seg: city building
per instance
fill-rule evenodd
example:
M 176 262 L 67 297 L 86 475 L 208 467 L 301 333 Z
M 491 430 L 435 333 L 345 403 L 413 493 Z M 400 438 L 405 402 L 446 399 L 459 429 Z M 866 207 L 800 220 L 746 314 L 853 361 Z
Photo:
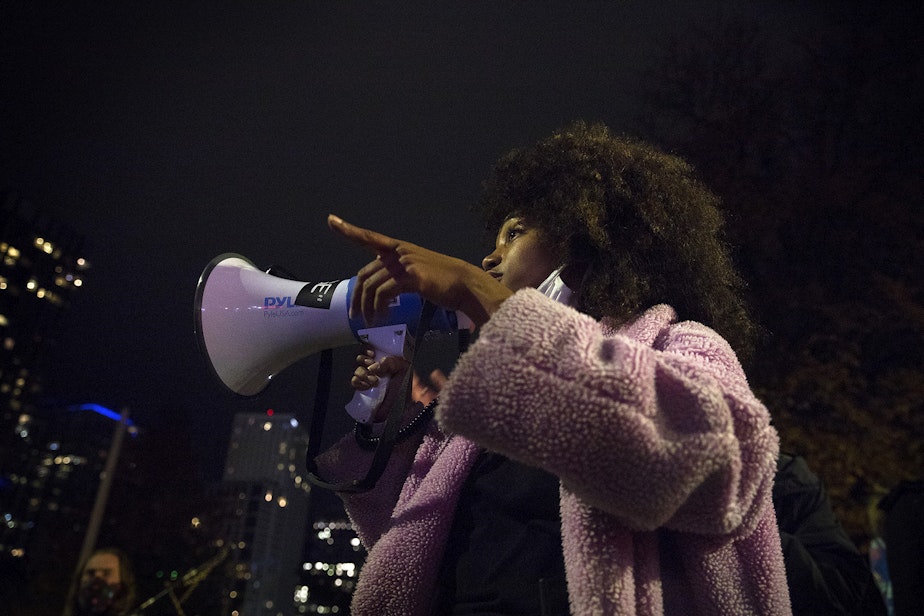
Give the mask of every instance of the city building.
M 62 440 L 62 429 L 77 417 L 62 409 L 39 412 L 37 406 L 40 393 L 43 363 L 54 341 L 74 295 L 83 285 L 89 265 L 83 254 L 84 239 L 64 224 L 42 214 L 29 203 L 10 192 L 0 192 L 0 517 L 0 560 L 27 559 L 39 516 L 58 514 L 67 501 L 63 492 L 66 488 L 66 477 L 95 465 L 98 457 L 92 452 L 70 452 Z
M 240 413 L 234 416 L 223 478 L 209 499 L 212 505 L 207 524 L 215 526 L 228 557 L 203 584 L 202 591 L 221 597 L 219 610 L 222 616 L 256 615 L 281 616 L 312 614 L 349 614 L 349 604 L 364 553 L 337 496 L 311 486 L 305 479 L 306 432 L 293 416 L 268 410 L 264 413 Z
M 349 614 L 349 607 L 361 565 L 365 558 L 365 553 L 353 528 L 346 516 L 340 498 L 331 492 L 316 488 L 312 493 L 309 517 L 311 521 L 306 536 L 304 562 L 302 566 L 301 581 L 296 593 L 297 614 Z
M 83 286 L 89 265 L 83 254 L 84 238 L 62 223 L 53 220 L 35 210 L 29 203 L 10 192 L 0 193 L 0 419 L 4 441 L 29 421 L 28 416 L 34 413 L 34 403 L 40 390 L 40 370 L 42 362 L 54 340 L 74 294 Z
M 137 430 L 128 419 L 122 425 L 119 413 L 96 404 L 84 404 L 66 408 L 45 409 L 27 426 L 20 426 L 20 440 L 14 451 L 5 452 L 3 457 L 16 463 L 7 465 L 4 477 L 6 483 L 0 503 L 0 544 L 4 552 L 0 555 L 0 565 L 6 575 L 19 577 L 23 593 L 44 596 L 47 602 L 61 600 L 68 587 L 60 582 L 70 579 L 83 544 L 94 525 L 93 514 L 102 484 L 112 486 L 112 480 L 125 483 L 137 445 Z M 120 462 L 106 481 L 106 468 L 111 457 Z M 123 425 L 125 432 L 122 439 L 114 438 Z M 92 533 L 100 530 L 98 523 Z M 119 441 L 118 451 L 113 447 Z
M 295 613 L 294 600 L 302 559 L 308 515 L 309 486 L 306 481 L 304 457 L 307 449 L 307 435 L 293 415 L 268 411 L 264 413 L 239 413 L 234 417 L 221 490 L 226 508 L 221 536 L 233 548 L 224 571 L 231 571 L 231 578 L 225 589 L 229 614 L 289 616 Z

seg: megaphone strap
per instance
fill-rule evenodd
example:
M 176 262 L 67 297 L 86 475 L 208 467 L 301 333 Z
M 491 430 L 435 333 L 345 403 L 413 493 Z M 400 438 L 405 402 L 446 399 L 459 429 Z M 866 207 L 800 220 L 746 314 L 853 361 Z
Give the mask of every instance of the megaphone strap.
M 315 405 L 315 411 L 310 420 L 308 449 L 306 453 L 307 479 L 315 486 L 337 492 L 352 493 L 368 491 L 374 486 L 383 473 L 387 464 L 396 441 L 403 429 L 398 427 L 407 404 L 411 399 L 411 379 L 416 352 L 416 348 L 410 359 L 412 368 L 405 373 L 398 398 L 394 401 L 388 415 L 384 433 L 375 441 L 373 460 L 364 478 L 338 483 L 328 481 L 318 475 L 318 467 L 315 459 L 318 453 L 330 382 L 330 358 L 323 355 L 320 370 L 327 370 L 327 375 L 319 375 Z M 423 304 L 415 338 L 418 347 L 422 342 L 426 328 L 437 307 L 428 300 Z M 403 438 L 415 433 L 412 428 Z M 420 417 L 421 425 L 427 416 Z
M 406 425 L 399 430 L 394 439 L 395 444 L 402 442 L 418 431 L 433 415 L 438 402 L 436 397 L 429 404 L 422 408 L 420 412 Z M 354 435 L 356 440 L 360 447 L 368 451 L 374 451 L 377 447 L 381 439 L 381 437 L 371 435 L 371 430 L 370 426 L 356 422 L 354 428 Z

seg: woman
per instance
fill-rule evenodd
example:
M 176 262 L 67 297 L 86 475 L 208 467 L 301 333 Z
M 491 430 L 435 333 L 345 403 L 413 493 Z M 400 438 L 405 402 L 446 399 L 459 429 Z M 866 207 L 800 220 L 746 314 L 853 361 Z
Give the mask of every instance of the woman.
M 360 270 L 350 310 L 371 322 L 399 292 L 415 292 L 445 308 L 466 313 L 478 329 L 478 337 L 457 364 L 441 392 L 435 418 L 397 446 L 386 473 L 371 492 L 343 497 L 368 554 L 353 600 L 354 614 L 788 614 L 790 610 L 778 534 L 770 498 L 779 441 L 766 409 L 752 394 L 732 346 L 746 351 L 752 328 L 738 295 L 740 284 L 720 237 L 721 221 L 716 198 L 693 178 L 688 164 L 640 142 L 611 135 L 605 126 L 578 123 L 527 149 L 515 150 L 500 160 L 486 184 L 481 204 L 488 225 L 500 230 L 482 268 L 329 217 L 330 228 L 375 253 L 376 259 Z M 325 454 L 321 466 L 340 481 L 358 474 L 370 455 L 362 446 L 370 433 L 363 427 Z M 379 376 L 404 370 L 398 359 L 374 363 L 361 355 L 353 387 L 366 388 Z

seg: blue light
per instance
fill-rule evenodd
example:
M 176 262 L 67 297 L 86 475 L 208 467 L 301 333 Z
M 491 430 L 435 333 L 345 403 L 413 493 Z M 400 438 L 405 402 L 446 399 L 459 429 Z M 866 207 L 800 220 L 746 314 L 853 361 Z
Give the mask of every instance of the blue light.
M 67 409 L 70 411 L 92 411 L 116 421 L 121 421 L 121 414 L 101 405 L 94 403 L 84 403 L 86 404 L 72 406 Z M 126 423 L 130 426 L 135 425 L 129 417 Z

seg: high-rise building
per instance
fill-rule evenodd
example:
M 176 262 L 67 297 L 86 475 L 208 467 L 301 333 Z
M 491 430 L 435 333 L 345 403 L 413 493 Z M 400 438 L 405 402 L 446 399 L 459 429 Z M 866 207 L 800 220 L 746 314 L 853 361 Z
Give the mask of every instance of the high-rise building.
M 94 466 L 97 456 L 92 452 L 74 453 L 63 450 L 61 417 L 47 411 L 42 417 L 37 408 L 44 360 L 54 340 L 74 294 L 79 291 L 89 266 L 82 253 L 84 240 L 67 226 L 44 215 L 13 193 L 0 192 L 0 517 L 0 561 L 26 559 L 39 516 L 57 515 L 61 508 L 72 506 L 61 492 L 75 483 L 64 481 L 68 476 Z M 78 418 L 58 408 L 67 420 Z
M 326 614 L 348 614 L 350 601 L 364 553 L 338 497 L 332 493 L 312 488 L 305 479 L 307 435 L 291 414 L 267 413 L 242 413 L 235 416 L 223 479 L 209 500 L 213 504 L 211 516 L 220 518 L 216 526 L 229 555 L 219 571 L 204 583 L 210 593 L 221 597 L 220 613 L 224 616 L 239 614 L 281 615 Z
M 74 293 L 83 285 L 89 264 L 82 253 L 85 239 L 65 225 L 38 212 L 27 202 L 10 193 L 0 193 L 0 426 L 3 430 L 4 445 L 20 424 L 27 424 L 40 386 L 40 369 Z
M 103 518 L 93 516 L 97 498 L 106 498 L 111 485 L 131 481 L 131 461 L 136 451 L 136 428 L 126 419 L 123 425 L 119 413 L 95 404 L 85 404 L 67 408 L 44 409 L 23 433 L 16 450 L 16 467 L 7 469 L 3 477 L 6 481 L 0 501 L 0 581 L 9 585 L 8 578 L 18 579 L 16 586 L 8 585 L 0 591 L 0 595 L 16 593 L 33 608 L 40 600 L 46 605 L 63 601 L 81 549 L 88 536 L 97 535 Z M 126 439 L 117 439 L 115 434 L 124 427 Z M 102 532 L 111 532 L 112 525 L 103 522 Z M 106 473 L 110 459 L 120 462 Z M 105 484 L 105 494 L 100 488 Z
M 308 518 L 308 501 L 310 488 L 305 479 L 305 455 L 307 448 L 307 434 L 292 415 L 268 412 L 264 413 L 239 413 L 234 418 L 223 479 L 224 500 L 229 506 L 225 515 L 224 531 L 225 541 L 235 548 L 230 554 L 226 571 L 232 571 L 233 579 L 226 590 L 228 614 L 238 613 L 247 615 L 290 616 L 295 614 L 295 595 L 303 559 L 303 549 Z
M 316 493 L 312 500 L 311 524 L 306 538 L 305 559 L 301 576 L 302 582 L 295 593 L 298 614 L 349 614 L 349 607 L 364 554 L 352 525 L 346 517 L 341 506 L 329 507 L 317 507 L 320 493 Z

